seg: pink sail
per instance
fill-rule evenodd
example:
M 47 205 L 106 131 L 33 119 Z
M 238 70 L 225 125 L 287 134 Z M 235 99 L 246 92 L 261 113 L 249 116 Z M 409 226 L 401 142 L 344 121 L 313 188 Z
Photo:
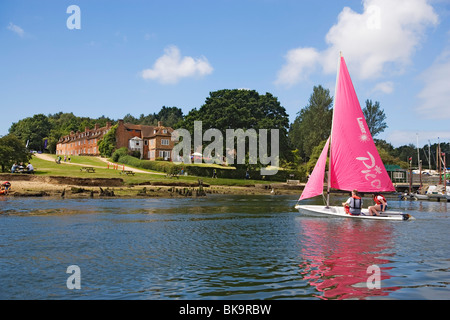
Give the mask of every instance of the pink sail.
M 324 181 L 324 177 L 329 146 L 330 139 L 329 137 L 324 147 L 312 173 L 309 178 L 307 183 L 303 191 L 299 200 L 310 198 L 319 195 L 323 193 Z
M 367 125 L 343 57 L 340 57 L 340 68 L 336 88 L 331 139 L 330 178 L 330 187 L 341 190 L 351 190 L 356 189 L 361 192 L 369 192 L 396 191 L 381 160 Z

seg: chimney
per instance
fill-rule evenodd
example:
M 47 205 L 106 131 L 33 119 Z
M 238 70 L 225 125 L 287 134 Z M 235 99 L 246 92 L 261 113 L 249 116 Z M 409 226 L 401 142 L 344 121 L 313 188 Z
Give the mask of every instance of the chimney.
M 99 125 L 100 124 L 96 123 L 94 129 L 97 130 L 99 129 Z
M 106 128 L 109 129 L 111 127 L 111 123 L 109 120 L 106 124 Z
M 162 127 L 162 121 L 158 121 L 158 127 Z

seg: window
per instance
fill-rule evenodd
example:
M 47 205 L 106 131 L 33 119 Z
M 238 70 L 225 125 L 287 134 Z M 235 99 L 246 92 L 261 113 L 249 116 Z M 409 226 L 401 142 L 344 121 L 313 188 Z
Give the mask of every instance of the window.
M 161 145 L 169 145 L 169 139 L 161 139 Z
M 163 129 L 163 133 L 166 134 L 167 133 L 167 129 Z
M 404 176 L 403 172 L 393 172 L 393 178 L 396 179 L 403 179 L 404 177 Z
M 159 157 L 160 157 L 166 160 L 169 159 L 170 159 L 170 151 L 159 151 Z

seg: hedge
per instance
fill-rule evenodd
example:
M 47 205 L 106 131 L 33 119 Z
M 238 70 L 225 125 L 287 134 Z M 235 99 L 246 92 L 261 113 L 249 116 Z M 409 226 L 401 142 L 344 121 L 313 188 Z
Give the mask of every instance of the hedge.
M 120 163 L 143 169 L 152 170 L 169 174 L 180 174 L 182 169 L 190 175 L 193 176 L 208 177 L 212 177 L 214 168 L 218 178 L 240 179 L 244 179 L 246 174 L 247 168 L 245 165 L 238 165 L 235 167 L 231 167 L 217 168 L 205 165 L 193 164 L 176 164 L 166 161 L 159 161 L 141 160 L 126 154 L 121 154 L 116 161 Z M 274 175 L 270 175 L 262 176 L 259 170 L 249 170 L 250 179 L 255 180 L 278 181 L 285 181 L 288 179 L 300 179 L 300 173 L 298 172 L 287 170 L 280 170 Z

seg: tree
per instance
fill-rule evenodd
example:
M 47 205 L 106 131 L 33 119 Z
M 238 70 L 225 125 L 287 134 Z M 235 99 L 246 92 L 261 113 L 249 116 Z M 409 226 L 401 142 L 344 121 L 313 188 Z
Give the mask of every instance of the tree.
M 163 106 L 158 113 L 149 114 L 146 116 L 142 113 L 138 119 L 129 113 L 123 117 L 124 123 L 129 123 L 143 125 L 156 126 L 158 123 L 158 121 L 162 121 L 163 125 L 169 127 L 175 127 L 177 123 L 183 119 L 183 113 L 181 109 L 176 107 L 169 107 Z
M 242 130 L 254 129 L 257 133 L 259 129 L 279 129 L 279 147 L 281 159 L 292 157 L 288 144 L 287 135 L 289 124 L 288 115 L 276 97 L 269 93 L 262 95 L 254 90 L 228 89 L 224 89 L 213 92 L 206 98 L 205 102 L 198 110 L 194 109 L 190 111 L 183 121 L 179 123 L 178 127 L 186 129 L 192 134 L 194 130 L 194 121 L 202 121 L 202 129 L 205 131 L 211 128 L 217 129 L 221 132 L 225 138 L 226 129 L 244 129 Z M 267 139 L 270 141 L 270 134 Z
M 31 154 L 27 151 L 24 143 L 14 135 L 9 134 L 0 138 L 0 163 L 2 171 L 3 172 L 7 171 L 16 161 L 18 163 L 23 162 L 25 163 L 31 159 Z
M 30 117 L 20 120 L 16 123 L 13 123 L 9 130 L 9 133 L 14 135 L 18 138 L 24 143 L 28 143 L 28 148 L 31 150 L 35 150 L 44 151 L 44 140 L 49 136 L 52 126 L 47 116 L 43 114 L 37 114 L 32 117 Z
M 317 146 L 313 148 L 310 158 L 306 165 L 306 172 L 310 174 L 311 174 L 324 148 L 327 141 L 328 140 L 322 140 Z M 326 166 L 328 169 L 328 158 L 327 161 L 327 166 Z
M 308 105 L 299 111 L 297 116 L 290 128 L 289 137 L 291 144 L 294 148 L 298 149 L 301 157 L 305 159 L 309 159 L 314 147 L 318 146 L 322 141 L 327 139 L 331 133 L 332 113 L 332 105 L 333 99 L 330 95 L 330 91 L 320 86 L 314 86 L 312 95 L 310 97 Z
M 113 153 L 115 151 L 116 143 L 116 130 L 118 126 L 119 125 L 114 125 L 103 137 L 98 143 L 98 149 L 101 155 L 105 157 L 110 157 Z
M 363 113 L 366 120 L 367 125 L 371 133 L 372 137 L 374 137 L 385 130 L 388 127 L 385 121 L 386 117 L 383 110 L 381 109 L 378 100 L 373 105 L 371 100 L 366 100 L 366 105 L 363 110 Z

